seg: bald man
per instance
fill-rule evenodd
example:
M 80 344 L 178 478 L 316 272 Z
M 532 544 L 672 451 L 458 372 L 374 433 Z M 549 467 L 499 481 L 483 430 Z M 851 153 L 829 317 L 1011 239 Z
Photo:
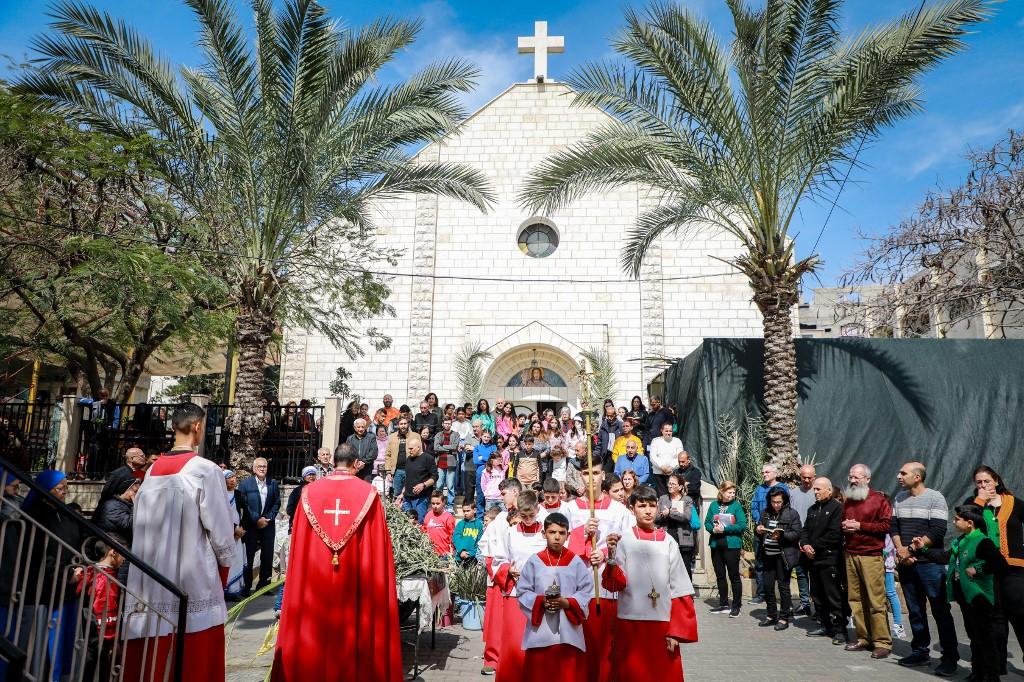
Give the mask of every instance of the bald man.
M 244 526 L 245 532 L 243 539 L 246 551 L 248 568 L 252 566 L 258 548 L 260 551 L 260 576 L 256 587 L 257 591 L 270 583 L 272 569 L 275 538 L 275 520 L 281 505 L 280 487 L 277 481 L 268 478 L 268 461 L 263 458 L 256 458 L 253 462 L 253 476 L 246 479 L 239 485 L 238 489 L 249 512 L 248 518 Z M 248 597 L 251 593 L 253 575 L 250 568 L 244 572 L 242 597 Z
M 930 607 L 939 635 L 941 659 L 934 672 L 938 676 L 949 677 L 957 673 L 959 656 L 957 635 L 945 587 L 946 579 L 946 565 L 935 560 L 928 550 L 943 548 L 949 514 L 947 502 L 941 492 L 926 487 L 927 470 L 922 462 L 912 461 L 904 464 L 896 476 L 901 490 L 895 496 L 893 506 L 893 520 L 890 532 L 897 554 L 897 571 L 908 609 L 912 635 L 912 653 L 898 661 L 903 666 L 927 666 L 930 661 L 931 638 L 926 611 Z M 914 539 L 921 539 L 924 549 L 915 552 L 912 548 Z
M 832 638 L 833 645 L 846 644 L 846 620 L 843 614 L 840 571 L 845 569 L 839 563 L 842 541 L 842 504 L 833 497 L 833 486 L 828 478 L 820 477 L 813 480 L 811 487 L 815 500 L 807 511 L 799 542 L 804 559 L 810 567 L 810 586 L 819 624 L 818 628 L 809 632 L 807 636 Z
M 100 504 L 113 497 L 115 488 L 120 490 L 122 481 L 129 479 L 135 479 L 140 481 L 144 478 L 147 465 L 147 458 L 143 450 L 137 447 L 133 447 L 126 450 L 124 457 L 125 464 L 111 472 L 101 492 L 99 502 Z

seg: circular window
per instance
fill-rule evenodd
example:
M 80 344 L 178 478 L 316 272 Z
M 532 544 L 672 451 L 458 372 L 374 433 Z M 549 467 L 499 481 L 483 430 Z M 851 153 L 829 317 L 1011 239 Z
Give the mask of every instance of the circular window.
M 553 227 L 545 223 L 533 222 L 521 229 L 518 236 L 518 246 L 523 253 L 533 258 L 543 258 L 549 256 L 557 249 L 559 242 L 558 234 Z

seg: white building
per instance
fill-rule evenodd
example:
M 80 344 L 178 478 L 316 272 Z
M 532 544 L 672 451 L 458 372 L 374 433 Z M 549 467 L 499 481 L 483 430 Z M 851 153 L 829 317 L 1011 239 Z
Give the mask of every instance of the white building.
M 536 78 L 530 82 L 514 84 L 470 117 L 458 134 L 422 149 L 420 157 L 477 167 L 485 173 L 499 199 L 489 214 L 454 200 L 426 194 L 382 203 L 376 208 L 380 244 L 406 249 L 396 268 L 380 263 L 375 269 L 397 273 L 390 283 L 396 316 L 371 323 L 392 339 L 391 348 L 352 361 L 321 336 L 287 328 L 281 378 L 281 401 L 309 397 L 324 401 L 339 365 L 351 371 L 350 387 L 376 410 L 384 393 L 392 393 L 396 404 L 416 404 L 430 390 L 443 402 L 462 402 L 453 361 L 464 341 L 477 342 L 493 356 L 484 363 L 484 395 L 490 399 L 504 398 L 533 409 L 541 403 L 579 407 L 577 373 L 581 349 L 606 348 L 615 363 L 621 401 L 641 392 L 657 370 L 646 369 L 640 357 L 683 357 L 705 337 L 745 337 L 761 335 L 761 322 L 746 281 L 719 260 L 733 257 L 740 245 L 729 235 L 705 231 L 690 238 L 661 239 L 649 252 L 640 281 L 630 280 L 620 267 L 621 250 L 639 212 L 653 203 L 641 188 L 631 187 L 585 198 L 549 217 L 526 214 L 514 199 L 528 173 L 553 152 L 576 141 L 610 119 L 598 109 L 572 107 L 573 94 L 566 85 L 544 79 L 545 60 L 538 60 Z M 541 369 L 542 379 L 527 387 L 533 367 Z

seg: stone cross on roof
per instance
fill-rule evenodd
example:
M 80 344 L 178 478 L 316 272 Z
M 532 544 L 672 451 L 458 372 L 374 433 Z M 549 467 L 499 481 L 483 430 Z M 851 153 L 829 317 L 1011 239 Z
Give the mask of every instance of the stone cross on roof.
M 519 54 L 530 53 L 534 54 L 534 67 L 535 73 L 534 77 L 537 82 L 544 82 L 547 78 L 547 53 L 564 53 L 564 36 L 549 36 L 547 30 L 547 21 L 535 21 L 535 36 L 518 37 L 518 50 Z

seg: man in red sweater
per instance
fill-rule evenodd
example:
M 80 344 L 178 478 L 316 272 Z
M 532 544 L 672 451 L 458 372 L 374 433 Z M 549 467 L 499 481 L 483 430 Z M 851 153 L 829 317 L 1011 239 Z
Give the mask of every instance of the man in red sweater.
M 432 542 L 435 552 L 441 557 L 450 557 L 453 552 L 453 535 L 455 524 L 454 516 L 445 510 L 444 493 L 440 490 L 434 490 L 431 495 L 430 502 L 430 510 L 424 515 L 423 528 Z
M 890 502 L 884 493 L 870 489 L 871 471 L 865 464 L 856 464 L 850 469 L 843 508 L 842 528 L 845 540 L 845 559 L 849 601 L 858 640 L 845 645 L 847 651 L 872 651 L 872 658 L 879 659 L 887 657 L 891 653 L 892 641 L 887 621 L 884 560 L 882 555 L 886 536 L 889 532 L 893 514 Z

